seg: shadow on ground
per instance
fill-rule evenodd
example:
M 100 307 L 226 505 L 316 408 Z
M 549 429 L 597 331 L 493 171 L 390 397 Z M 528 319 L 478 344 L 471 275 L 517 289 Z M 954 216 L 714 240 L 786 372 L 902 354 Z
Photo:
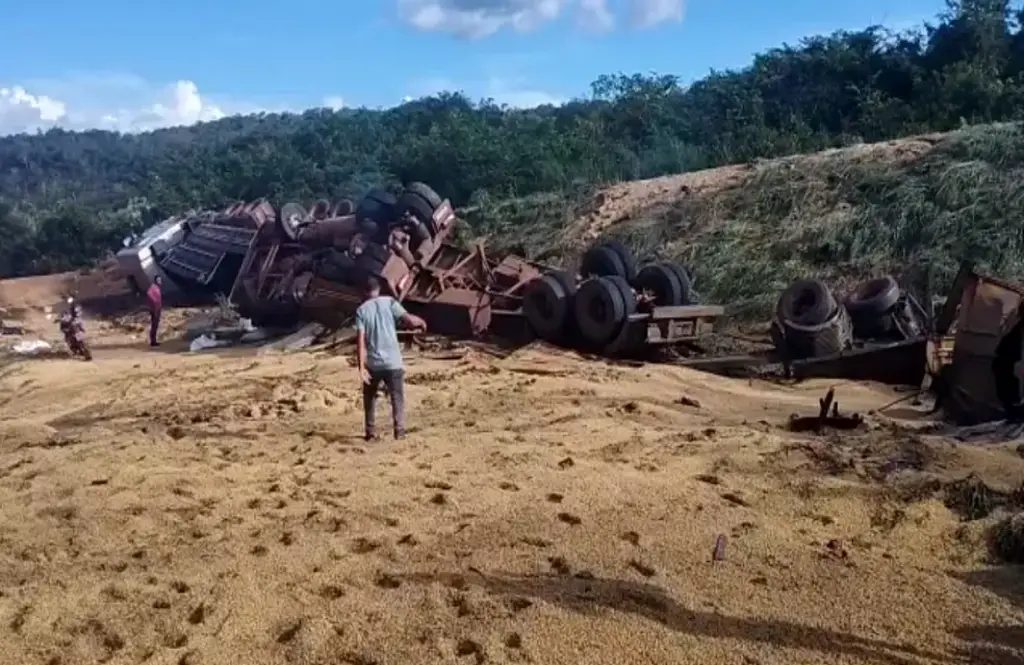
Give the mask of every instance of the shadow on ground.
M 472 575 L 412 575 L 402 578 L 408 582 L 422 584 L 439 583 L 456 587 L 468 585 L 481 587 L 489 593 L 506 597 L 513 608 L 523 609 L 538 600 L 584 614 L 604 609 L 634 614 L 659 623 L 679 633 L 695 636 L 765 643 L 779 648 L 808 650 L 836 656 L 846 656 L 893 665 L 912 665 L 924 660 L 939 663 L 965 663 L 966 658 L 920 649 L 908 644 L 897 644 L 779 620 L 742 618 L 694 610 L 680 605 L 661 588 L 648 584 L 586 576 L 550 575 L 487 575 L 476 573 Z M 988 661 L 1000 665 L 1003 661 Z
M 962 629 L 956 632 L 957 637 L 967 643 L 965 651 L 971 663 L 990 665 L 1019 665 L 1024 662 L 1024 626 L 1002 626 L 980 625 Z M 1024 567 L 1014 566 L 1001 566 L 954 576 L 966 584 L 982 588 L 1007 600 L 1016 607 L 1024 608 Z

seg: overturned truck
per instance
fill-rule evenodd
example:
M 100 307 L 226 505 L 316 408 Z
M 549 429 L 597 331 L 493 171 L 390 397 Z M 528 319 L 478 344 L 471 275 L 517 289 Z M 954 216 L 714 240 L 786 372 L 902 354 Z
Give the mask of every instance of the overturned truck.
M 332 207 L 321 201 L 310 213 L 297 204 L 287 204 L 274 216 L 260 206 L 260 218 L 230 292 L 230 300 L 242 315 L 261 325 L 289 326 L 301 321 L 315 322 L 338 329 L 351 319 L 362 298 L 366 276 L 377 276 L 384 291 L 426 320 L 433 332 L 460 338 L 493 338 L 520 344 L 539 338 L 560 345 L 608 355 L 636 355 L 655 347 L 689 342 L 711 331 L 723 308 L 693 303 L 687 271 L 673 263 L 655 263 L 639 268 L 627 249 L 614 241 L 596 244 L 584 254 L 579 274 L 559 270 L 510 254 L 491 254 L 482 242 L 466 250 L 450 242 L 457 218 L 452 205 L 423 183 L 410 183 L 399 194 L 373 189 L 356 206 L 345 200 Z

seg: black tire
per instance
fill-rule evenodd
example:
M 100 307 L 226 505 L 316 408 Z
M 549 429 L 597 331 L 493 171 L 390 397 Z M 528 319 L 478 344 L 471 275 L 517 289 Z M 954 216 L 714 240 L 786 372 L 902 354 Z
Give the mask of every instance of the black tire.
M 387 224 L 375 222 L 366 218 L 358 222 L 358 232 L 364 237 L 367 242 L 382 245 L 387 245 L 390 234 L 390 229 Z
M 890 314 L 902 295 L 901 289 L 895 279 L 890 276 L 870 280 L 861 284 L 846 297 L 845 305 L 855 322 L 859 319 L 876 319 Z
M 787 356 L 794 360 L 823 357 L 837 354 L 852 347 L 852 324 L 845 308 L 837 307 L 833 313 L 825 322 L 815 325 L 801 325 L 786 321 L 781 322 L 786 345 Z
M 523 312 L 529 324 L 538 337 L 552 343 L 562 343 L 565 339 L 568 324 L 573 318 L 573 303 L 576 289 L 573 280 L 568 274 L 559 272 L 550 272 L 534 280 L 526 287 L 523 297 Z
M 781 323 L 789 323 L 801 326 L 812 326 L 819 325 L 829 320 L 833 315 L 838 307 L 835 299 L 825 284 L 818 280 L 799 280 L 788 287 L 781 296 L 776 306 L 776 316 Z
M 612 249 L 621 258 L 626 274 L 621 276 L 630 284 L 636 279 L 637 273 L 637 262 L 635 257 L 630 249 L 620 242 L 611 240 L 609 241 L 603 241 L 602 244 Z
M 442 197 L 428 185 L 422 182 L 411 182 L 404 188 L 405 192 L 417 195 L 427 202 L 434 211 L 440 207 L 443 201 Z
M 413 251 L 417 250 L 422 243 L 431 240 L 432 236 L 428 225 L 418 220 L 412 223 L 404 224 L 403 229 L 409 234 L 410 240 L 409 248 Z
M 349 199 L 339 199 L 334 205 L 332 214 L 336 217 L 341 217 L 348 216 L 354 213 L 355 209 L 354 203 Z
M 392 194 L 384 190 L 375 189 L 370 191 L 360 202 L 356 210 L 357 217 L 361 220 L 365 219 L 372 220 L 380 225 L 389 226 L 397 217 L 397 198 Z
M 364 196 L 364 200 L 374 200 L 385 206 L 395 207 L 397 203 L 397 199 L 394 194 L 386 190 L 377 188 L 371 190 Z
M 581 274 L 586 278 L 592 277 L 615 276 L 624 278 L 627 282 L 632 283 L 636 278 L 637 273 L 635 259 L 630 251 L 623 244 L 613 241 L 605 241 L 594 245 L 584 254 L 581 266 Z
M 278 228 L 284 237 L 293 242 L 297 240 L 299 235 L 302 222 L 307 219 L 308 214 L 302 206 L 297 203 L 291 202 L 282 206 L 277 217 Z
M 648 292 L 653 295 L 655 306 L 675 306 L 683 304 L 684 294 L 683 286 L 676 271 L 666 263 L 655 263 L 642 267 L 633 283 L 637 290 Z
M 626 267 L 618 253 L 611 248 L 604 245 L 594 245 L 586 251 L 582 259 L 580 271 L 582 277 L 586 279 L 610 276 L 624 277 L 626 273 Z
M 381 244 L 375 243 L 368 243 L 356 259 L 372 259 L 373 261 L 382 265 L 390 259 L 391 255 L 390 251 L 386 247 Z
M 683 294 L 680 305 L 692 305 L 697 304 L 696 295 L 693 290 L 691 278 L 685 267 L 680 264 L 672 262 L 666 262 L 665 265 L 671 269 L 679 279 L 682 286 Z
M 351 280 L 355 266 L 355 262 L 352 257 L 345 253 L 335 250 L 330 250 L 320 262 L 316 272 L 318 277 L 337 283 L 347 283 Z
M 314 205 L 314 206 L 310 212 L 310 217 L 314 220 L 318 221 L 327 218 L 331 209 L 330 203 L 325 199 L 319 199 Z
M 630 287 L 623 277 L 614 275 L 594 278 L 584 282 L 577 292 L 574 305 L 574 319 L 583 340 L 587 346 L 594 348 L 602 348 L 614 339 L 619 334 L 629 315 L 635 311 L 636 302 Z
M 410 192 L 405 192 L 399 197 L 397 210 L 399 216 L 408 213 L 415 219 L 422 223 L 430 230 L 433 226 L 433 216 L 436 206 L 432 206 L 428 201 L 416 193 Z
M 277 222 L 277 226 L 282 236 L 292 242 L 296 242 L 300 234 L 298 225 L 283 217 L 278 217 Z
M 373 239 L 379 233 L 380 225 L 375 221 L 368 219 L 359 219 L 357 225 L 357 232 L 368 239 Z

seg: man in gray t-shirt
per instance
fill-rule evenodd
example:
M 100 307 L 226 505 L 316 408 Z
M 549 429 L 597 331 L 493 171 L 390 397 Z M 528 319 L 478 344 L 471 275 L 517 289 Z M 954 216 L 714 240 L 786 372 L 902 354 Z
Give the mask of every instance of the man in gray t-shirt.
M 379 280 L 371 275 L 366 282 L 366 299 L 357 310 L 355 317 L 355 326 L 357 333 L 357 362 L 363 387 L 365 438 L 369 440 L 375 439 L 375 410 L 377 394 L 381 383 L 385 385 L 391 400 L 395 439 L 402 438 L 405 433 L 404 410 L 404 365 L 397 333 L 397 323 L 415 330 L 426 330 L 426 324 L 422 319 L 407 312 L 399 302 L 388 296 L 381 296 Z

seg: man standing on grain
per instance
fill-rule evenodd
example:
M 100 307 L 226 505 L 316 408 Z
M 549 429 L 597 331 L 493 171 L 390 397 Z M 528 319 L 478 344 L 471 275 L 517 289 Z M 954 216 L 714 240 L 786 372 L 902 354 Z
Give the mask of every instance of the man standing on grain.
M 416 330 L 425 331 L 427 326 L 423 319 L 408 313 L 402 305 L 394 299 L 380 294 L 380 282 L 376 277 L 371 276 L 366 279 L 365 290 L 366 299 L 358 309 L 355 316 L 355 326 L 357 333 L 357 361 L 363 392 L 365 437 L 368 441 L 376 438 L 375 423 L 375 410 L 377 393 L 382 382 L 388 391 L 391 403 L 395 439 L 402 439 L 405 434 L 404 403 L 404 365 L 397 333 L 397 324 Z

